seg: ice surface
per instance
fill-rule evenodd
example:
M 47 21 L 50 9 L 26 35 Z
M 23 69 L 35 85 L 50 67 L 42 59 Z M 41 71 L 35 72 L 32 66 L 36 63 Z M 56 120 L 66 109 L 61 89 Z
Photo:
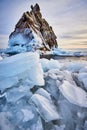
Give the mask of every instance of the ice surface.
M 38 30 L 37 34 L 31 29 L 33 28 L 26 28 L 24 31 L 22 30 L 21 29 L 22 33 L 18 33 L 16 29 L 16 33 L 10 37 L 9 42 L 9 48 L 5 50 L 7 51 L 5 53 L 13 54 L 18 53 L 29 51 L 37 51 L 35 50 L 41 47 L 43 47 L 41 36 L 41 35 Z M 32 34 L 31 32 L 32 30 Z
M 75 54 L 65 51 L 63 51 L 63 50 L 59 48 L 55 48 L 54 51 L 53 49 L 51 53 L 55 55 L 66 56 L 71 56 Z
M 50 60 L 43 58 L 44 59 L 40 59 L 41 64 L 44 71 L 50 70 L 51 69 L 55 69 L 53 68 L 58 69 L 62 68 L 62 63 L 60 63 L 56 60 L 52 59 Z
M 50 100 L 51 100 L 51 94 L 46 91 L 45 89 L 41 88 L 39 89 L 34 93 L 41 95 Z
M 29 97 L 33 96 L 32 95 L 31 91 L 30 90 L 29 86 L 19 86 L 21 87 L 17 87 L 10 90 L 6 93 L 6 98 L 8 102 L 16 103 L 14 102 L 16 102 L 21 98 L 27 95 Z
M 65 57 L 65 59 L 57 60 L 50 59 L 50 60 L 43 58 L 44 59 L 39 59 L 39 55 L 36 53 L 31 52 L 29 53 L 23 53 L 3 59 L 0 62 L 0 90 L 4 93 L 0 93 L 0 130 L 82 130 L 82 129 L 86 130 L 87 128 L 87 62 L 86 60 L 81 62 L 82 61 L 77 62 L 77 60 L 72 60 L 72 57 L 69 59 Z M 35 40 L 35 39 L 34 38 L 31 42 L 31 48 Z M 66 55 L 64 51 L 61 53 L 61 49 L 59 53 L 60 53 Z M 74 55 L 78 55 L 81 53 L 74 53 Z M 38 45 L 38 43 L 36 43 L 34 47 Z M 22 47 L 21 45 L 20 48 Z
M 36 123 L 37 124 L 33 124 L 30 129 L 26 129 L 29 130 L 44 130 L 43 127 L 42 123 L 40 118 L 39 117 Z
M 87 119 L 84 124 L 84 130 L 87 130 Z
M 48 93 L 49 91 L 54 98 L 55 96 L 55 99 L 58 99 L 59 93 L 59 87 L 62 83 L 65 79 L 66 80 L 70 82 L 71 84 L 75 84 L 74 80 L 73 79 L 70 71 L 62 70 L 64 71 L 57 69 L 52 69 L 50 70 L 45 73 L 45 77 L 46 85 L 45 84 L 46 88 L 47 91 L 48 89 Z
M 84 73 L 80 73 L 79 72 L 78 77 L 79 82 L 82 82 L 86 90 L 87 90 L 87 73 L 83 72 Z
M 52 69 L 50 70 L 46 73 L 45 74 L 45 79 L 46 85 L 45 86 L 47 91 L 56 99 L 58 99 L 59 95 L 58 85 L 59 87 L 61 83 L 58 79 L 59 77 L 61 81 L 62 78 L 63 80 L 63 75 L 61 75 L 59 74 L 63 72 L 61 72 L 57 69 Z
M 23 111 L 24 117 L 23 122 L 29 121 L 30 120 L 34 118 L 34 113 L 33 115 L 32 111 L 30 111 L 27 109 L 21 109 L 22 113 Z
M 1 112 L 0 115 L 0 130 L 14 130 L 14 127 L 8 119 L 8 117 L 11 117 L 11 113 L 9 112 L 5 113 L 7 112 Z
M 87 74 L 87 66 L 83 66 L 85 67 L 81 68 L 79 72 L 81 73 L 82 72 L 86 72 Z
M 20 45 L 22 45 L 26 44 L 27 40 L 28 39 L 24 38 L 25 37 L 21 34 L 17 34 L 17 35 L 11 37 L 9 41 L 9 46 L 12 46 L 16 44 L 16 43 Z
M 2 108 L 6 111 L 4 112 L 0 112 L 0 130 L 25 130 L 29 128 L 31 130 L 35 130 L 35 126 L 37 129 L 38 130 L 43 130 L 42 123 L 40 118 L 33 107 L 25 101 L 21 99 L 21 100 L 17 102 L 19 103 L 11 104 L 6 104 L 8 105 L 4 107 L 6 108 Z
M 0 61 L 3 59 L 0 55 Z
M 35 106 L 37 109 L 39 113 L 46 122 L 48 122 L 54 120 L 60 119 L 60 117 L 57 111 L 55 106 L 52 101 L 49 97 L 49 92 L 48 95 L 48 99 L 47 97 L 47 93 L 44 94 L 44 92 L 42 89 L 42 95 L 41 94 L 39 95 L 40 94 L 35 94 L 31 97 L 30 102 L 35 105 Z M 43 94 L 45 96 L 42 96 Z
M 85 52 L 82 53 L 82 52 L 75 51 L 77 52 L 69 51 L 65 51 L 60 48 L 53 48 L 55 49 L 51 50 L 50 54 L 61 56 L 87 56 L 87 53 Z
M 66 66 L 66 69 L 72 72 L 79 72 L 81 68 L 82 69 L 85 65 L 85 63 L 83 63 L 77 62 L 79 63 L 75 62 L 76 63 L 70 62 L 72 63 L 68 63 Z
M 48 68 L 49 69 L 53 69 L 53 68 L 57 69 L 58 68 L 59 69 L 63 66 L 60 64 L 59 63 L 57 60 L 52 59 L 49 61 Z
M 18 82 L 18 78 L 14 76 L 15 77 L 4 77 L 0 76 L 0 89 L 2 92 L 7 88 L 9 88 L 17 84 Z
M 19 80 L 22 80 L 28 77 L 28 78 L 32 83 L 34 85 L 44 85 L 43 75 L 43 71 L 40 63 L 39 62 L 39 55 L 36 53 L 28 52 L 30 53 L 23 53 L 13 56 L 6 58 L 0 62 L 0 90 L 2 90 L 2 91 L 7 88 L 9 88 L 18 83 Z
M 55 130 L 64 130 L 65 129 L 65 125 L 60 125 L 62 126 L 55 126 Z
M 11 47 L 6 49 L 5 53 L 10 54 L 15 54 L 20 53 L 28 51 L 27 50 L 25 46 L 21 47 L 23 46 L 13 46 Z
M 47 71 L 48 69 L 49 60 L 44 58 L 39 60 L 41 61 L 40 62 L 44 71 Z
M 81 88 L 74 85 L 73 85 L 67 81 L 64 81 L 63 83 L 59 88 L 61 92 L 67 100 L 74 104 L 78 105 L 79 106 L 87 108 L 87 93 L 82 89 Z

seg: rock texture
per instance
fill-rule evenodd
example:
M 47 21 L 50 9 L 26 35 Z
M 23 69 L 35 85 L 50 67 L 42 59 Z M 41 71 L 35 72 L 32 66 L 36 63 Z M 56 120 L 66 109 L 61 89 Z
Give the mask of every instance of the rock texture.
M 35 4 L 35 6 L 31 5 L 31 10 L 29 13 L 28 11 L 24 13 L 23 14 L 19 21 L 18 22 L 15 27 L 15 30 L 10 34 L 9 39 L 9 46 L 12 47 L 19 46 L 24 47 L 25 45 L 26 49 L 24 50 L 29 51 L 30 51 L 33 46 L 34 50 L 38 48 L 41 50 L 49 50 L 55 47 L 58 47 L 56 38 L 57 38 L 51 26 L 49 26 L 48 22 L 43 18 L 41 12 L 40 13 L 40 8 L 38 4 Z

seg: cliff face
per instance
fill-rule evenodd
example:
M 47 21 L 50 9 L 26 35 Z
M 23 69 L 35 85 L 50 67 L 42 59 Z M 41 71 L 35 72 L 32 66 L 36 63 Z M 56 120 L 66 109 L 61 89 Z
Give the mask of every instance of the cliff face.
M 18 22 L 15 27 L 15 30 L 10 34 L 9 39 L 9 46 L 12 47 L 19 47 L 20 45 L 21 49 L 23 47 L 27 48 L 24 50 L 28 51 L 32 49 L 33 47 L 34 51 L 36 49 L 49 50 L 55 47 L 58 47 L 56 39 L 57 38 L 51 26 L 50 27 L 48 23 L 43 17 L 42 19 L 42 14 L 41 14 L 39 5 L 37 4 L 33 7 L 31 4 L 31 10 L 29 13 L 28 11 L 24 13 L 23 14 L 19 21 Z

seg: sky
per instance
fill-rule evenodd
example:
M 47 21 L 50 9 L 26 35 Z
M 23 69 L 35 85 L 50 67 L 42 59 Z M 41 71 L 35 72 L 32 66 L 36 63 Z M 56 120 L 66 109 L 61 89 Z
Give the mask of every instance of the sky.
M 0 48 L 7 47 L 9 37 L 10 33 L 14 30 L 16 24 L 20 18 L 22 16 L 23 12 L 30 11 L 30 7 L 32 3 L 33 6 L 36 2 L 37 3 L 40 5 L 42 15 L 48 22 L 53 28 L 54 31 L 57 37 L 58 44 L 60 48 L 64 48 L 65 49 L 69 48 L 70 49 L 74 48 L 74 49 L 78 48 L 85 49 L 87 48 L 87 0 L 0 0 Z

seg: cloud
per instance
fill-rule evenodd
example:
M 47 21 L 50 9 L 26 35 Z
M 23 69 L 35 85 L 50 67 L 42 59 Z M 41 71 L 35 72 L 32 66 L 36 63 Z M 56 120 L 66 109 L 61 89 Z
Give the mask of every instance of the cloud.
M 43 16 L 53 28 L 58 38 L 58 39 L 60 46 L 62 41 L 62 44 L 66 44 L 68 41 L 78 40 L 79 38 L 79 42 L 82 38 L 84 40 L 87 33 L 87 0 L 25 0 L 13 0 L 15 1 L 9 0 L 1 0 L 0 3 L 0 34 L 4 34 L 9 36 L 10 34 L 14 29 L 15 25 L 18 21 L 19 19 L 25 11 L 30 10 L 30 5 L 32 4 L 39 3 Z M 6 37 L 2 37 L 0 41 L 0 46 L 1 46 L 3 42 L 4 45 L 7 41 Z M 82 36 L 83 34 L 84 36 L 84 37 Z
M 8 35 L 2 35 L 1 33 L 0 38 L 0 49 L 5 48 L 8 46 Z
M 81 40 L 79 41 L 84 40 L 86 39 L 87 41 L 87 34 L 86 36 L 82 35 L 84 36 L 79 35 L 81 36 L 70 35 L 72 36 L 68 35 L 65 35 L 61 36 L 61 39 L 65 40 L 63 39 L 71 40 Z

